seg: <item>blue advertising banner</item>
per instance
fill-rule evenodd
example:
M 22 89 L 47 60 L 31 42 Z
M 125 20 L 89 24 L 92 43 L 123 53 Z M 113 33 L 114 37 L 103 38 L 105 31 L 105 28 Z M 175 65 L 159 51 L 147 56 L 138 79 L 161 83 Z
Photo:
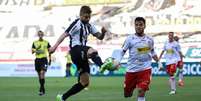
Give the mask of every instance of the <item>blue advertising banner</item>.
M 186 53 L 185 56 L 191 58 L 201 58 L 201 48 L 189 48 Z
M 35 73 L 34 65 L 32 64 L 0 64 L 0 77 L 5 76 L 22 76 L 26 77 L 33 76 L 37 76 L 36 71 Z M 115 71 L 110 71 L 106 70 L 103 74 L 99 73 L 99 67 L 93 64 L 90 65 L 90 74 L 93 76 L 121 76 L 125 75 L 126 71 L 127 64 L 126 63 L 122 63 L 120 69 Z M 183 74 L 186 76 L 201 76 L 201 66 L 200 62 L 184 62 L 183 70 Z M 48 68 L 46 76 L 53 77 L 63 77 L 64 75 L 65 69 L 61 69 L 63 68 L 58 64 L 54 63 L 49 67 Z M 152 75 L 155 76 L 167 76 L 166 71 L 159 71 L 157 63 L 152 63 Z M 71 65 L 71 75 L 73 76 L 77 76 L 78 72 L 77 73 L 77 68 L 74 64 L 72 67 Z M 163 64 L 165 68 L 165 63 L 163 63 Z
M 91 65 L 91 70 L 90 72 L 92 76 L 121 76 L 125 74 L 127 65 L 126 63 L 122 63 L 122 67 L 119 70 L 115 71 L 107 71 L 107 70 L 102 74 L 99 73 L 99 67 L 95 65 Z M 201 64 L 198 62 L 184 62 L 183 69 L 183 74 L 187 76 L 201 76 Z M 159 71 L 158 66 L 158 64 L 156 63 L 152 63 L 152 75 L 155 76 L 163 76 L 167 75 L 166 72 L 167 71 Z M 165 68 L 165 63 L 163 63 L 163 64 Z

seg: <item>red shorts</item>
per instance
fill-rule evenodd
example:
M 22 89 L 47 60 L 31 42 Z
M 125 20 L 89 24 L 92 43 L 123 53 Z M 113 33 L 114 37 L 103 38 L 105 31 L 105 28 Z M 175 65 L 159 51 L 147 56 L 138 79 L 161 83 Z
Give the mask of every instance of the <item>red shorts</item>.
M 178 68 L 182 69 L 183 67 L 183 61 L 178 61 L 177 66 Z
M 171 64 L 166 66 L 166 73 L 167 71 L 168 75 L 173 76 L 176 71 L 177 66 L 176 68 L 177 65 L 176 64 Z
M 137 72 L 131 73 L 133 72 L 127 72 L 125 76 L 124 87 L 124 95 L 127 96 L 132 96 L 133 92 L 136 87 L 139 88 L 143 89 L 144 91 L 149 90 L 149 86 L 151 77 L 151 69 L 147 69 L 149 70 L 139 71 L 141 72 Z

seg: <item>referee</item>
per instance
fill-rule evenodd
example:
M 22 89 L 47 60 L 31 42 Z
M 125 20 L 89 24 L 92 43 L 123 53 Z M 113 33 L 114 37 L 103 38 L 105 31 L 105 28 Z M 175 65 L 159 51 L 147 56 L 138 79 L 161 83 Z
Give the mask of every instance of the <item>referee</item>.
M 35 54 L 35 69 L 38 75 L 40 86 L 39 91 L 39 95 L 41 96 L 45 94 L 45 86 L 44 88 L 45 82 L 45 74 L 47 70 L 48 65 L 52 64 L 51 63 L 51 56 L 52 55 L 48 54 L 48 49 L 52 46 L 50 46 L 49 42 L 43 39 L 44 33 L 44 32 L 40 30 L 37 32 L 39 39 L 33 42 L 32 47 L 32 54 L 36 53 Z M 49 58 L 49 62 L 48 60 Z

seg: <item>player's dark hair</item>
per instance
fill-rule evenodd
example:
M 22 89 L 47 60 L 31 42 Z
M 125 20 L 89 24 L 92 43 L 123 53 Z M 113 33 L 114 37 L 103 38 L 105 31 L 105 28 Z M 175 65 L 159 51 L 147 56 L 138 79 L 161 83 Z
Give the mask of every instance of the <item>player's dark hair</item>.
M 135 19 L 135 23 L 137 21 L 143 21 L 144 24 L 146 24 L 146 22 L 144 18 L 142 17 L 136 17 Z
M 38 33 L 43 33 L 43 31 L 39 30 Z
M 91 14 L 92 12 L 90 7 L 88 6 L 82 6 L 80 10 L 80 15 L 85 14 Z
M 174 32 L 168 32 L 171 33 L 173 34 L 174 37 Z
M 173 34 L 175 33 L 173 32 L 168 32 Z

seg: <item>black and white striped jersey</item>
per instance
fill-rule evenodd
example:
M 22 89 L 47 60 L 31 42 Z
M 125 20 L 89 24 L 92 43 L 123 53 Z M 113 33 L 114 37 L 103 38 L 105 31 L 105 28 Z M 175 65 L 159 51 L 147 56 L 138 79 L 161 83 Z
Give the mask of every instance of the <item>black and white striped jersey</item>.
M 66 29 L 65 33 L 69 33 L 70 35 L 70 47 L 74 47 L 76 45 L 81 45 L 86 46 L 87 40 L 87 38 L 89 34 L 93 34 L 93 35 L 97 33 L 98 32 L 96 28 L 94 27 L 95 26 L 89 23 L 87 24 L 81 23 L 83 22 L 79 19 L 76 19 L 75 21 L 71 23 L 69 27 Z

